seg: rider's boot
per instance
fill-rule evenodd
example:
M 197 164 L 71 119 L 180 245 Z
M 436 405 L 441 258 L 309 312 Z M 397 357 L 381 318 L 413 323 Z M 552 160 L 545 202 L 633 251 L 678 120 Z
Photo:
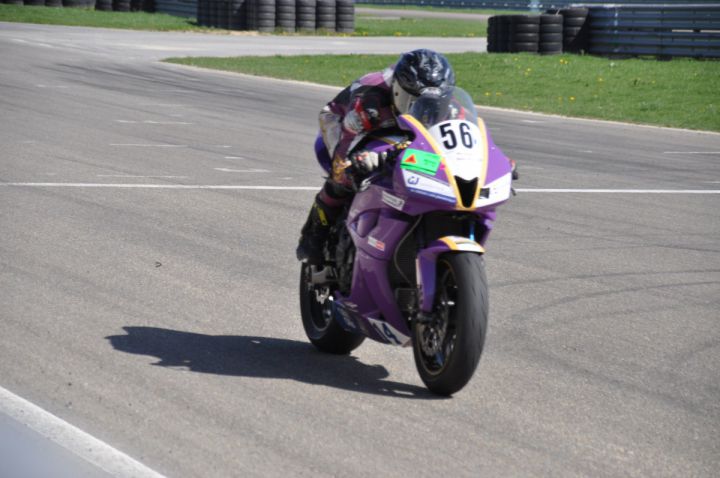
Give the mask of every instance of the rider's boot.
M 305 224 L 301 231 L 301 236 L 296 251 L 296 255 L 298 260 L 306 262 L 312 265 L 322 265 L 324 261 L 323 251 L 329 235 L 330 229 L 334 224 L 336 219 L 339 214 L 339 209 L 328 206 L 321 198 L 322 194 L 318 194 L 315 199 Z

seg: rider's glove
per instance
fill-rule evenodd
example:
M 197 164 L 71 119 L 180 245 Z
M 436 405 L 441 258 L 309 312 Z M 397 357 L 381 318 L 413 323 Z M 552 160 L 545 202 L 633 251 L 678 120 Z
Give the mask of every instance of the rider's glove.
M 378 169 L 381 165 L 381 158 L 376 152 L 370 151 L 362 151 L 351 156 L 351 162 L 355 171 L 361 175 L 367 175 Z

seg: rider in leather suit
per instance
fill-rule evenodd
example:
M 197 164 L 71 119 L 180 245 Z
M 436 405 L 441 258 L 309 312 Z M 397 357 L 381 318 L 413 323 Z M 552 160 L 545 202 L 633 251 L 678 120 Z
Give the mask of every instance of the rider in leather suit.
M 321 110 L 319 118 L 320 133 L 315 146 L 317 156 L 320 163 L 330 167 L 331 173 L 323 187 L 316 197 L 302 231 L 296 252 L 298 259 L 316 265 L 323 264 L 323 249 L 331 227 L 344 208 L 352 199 L 351 181 L 346 174 L 347 168 L 351 166 L 355 174 L 367 175 L 380 166 L 380 159 L 375 152 L 363 151 L 348 155 L 354 142 L 359 137 L 375 130 L 396 127 L 396 115 L 406 113 L 419 96 L 443 97 L 451 94 L 455 85 L 455 75 L 447 59 L 442 55 L 430 50 L 420 49 L 403 54 L 395 65 L 380 72 L 369 73 L 355 81 L 341 92 Z

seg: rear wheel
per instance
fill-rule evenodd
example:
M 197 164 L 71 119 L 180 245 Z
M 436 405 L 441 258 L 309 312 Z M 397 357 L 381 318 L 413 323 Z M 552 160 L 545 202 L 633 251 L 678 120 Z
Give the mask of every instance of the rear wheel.
M 413 324 L 413 348 L 416 367 L 424 383 L 432 392 L 443 395 L 450 395 L 462 389 L 468 382 L 476 369 L 482 352 L 487 328 L 488 308 L 487 283 L 482 256 L 474 253 L 454 253 L 441 256 L 437 265 L 436 295 L 432 321 L 420 323 L 416 320 Z
M 313 284 L 311 280 L 312 267 L 303 262 L 300 277 L 300 301 L 302 321 L 306 334 L 310 341 L 315 347 L 324 352 L 344 355 L 349 353 L 360 345 L 365 339 L 364 335 L 354 334 L 345 330 L 334 320 L 330 296 L 332 291 L 328 285 L 321 285 Z

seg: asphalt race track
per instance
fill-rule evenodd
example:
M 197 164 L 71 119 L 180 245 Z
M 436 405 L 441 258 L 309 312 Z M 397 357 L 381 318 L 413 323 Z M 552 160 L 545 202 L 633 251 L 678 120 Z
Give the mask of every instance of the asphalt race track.
M 471 384 L 449 400 L 427 394 L 416 372 L 410 350 L 366 342 L 349 357 L 325 356 L 306 341 L 299 318 L 294 245 L 322 173 L 311 155 L 318 109 L 336 92 L 333 88 L 206 71 L 158 63 L 156 59 L 173 55 L 404 51 L 418 45 L 405 40 L 229 37 L 113 31 L 0 23 L 0 286 L 0 451 L 5 473 L 2 443 L 50 444 L 67 452 L 66 464 L 84 468 L 77 476 L 241 477 L 252 476 L 676 476 L 712 477 L 720 470 L 720 135 L 491 110 L 482 110 L 496 143 L 520 164 L 519 193 L 500 212 L 486 255 L 492 303 L 487 348 Z M 429 44 L 443 51 L 484 50 L 484 45 L 445 39 Z M 51 430 L 39 411 L 32 423 L 16 396 L 57 417 Z M 147 468 L 114 466 L 120 453 Z M 91 446 L 75 438 L 75 429 L 96 440 Z

